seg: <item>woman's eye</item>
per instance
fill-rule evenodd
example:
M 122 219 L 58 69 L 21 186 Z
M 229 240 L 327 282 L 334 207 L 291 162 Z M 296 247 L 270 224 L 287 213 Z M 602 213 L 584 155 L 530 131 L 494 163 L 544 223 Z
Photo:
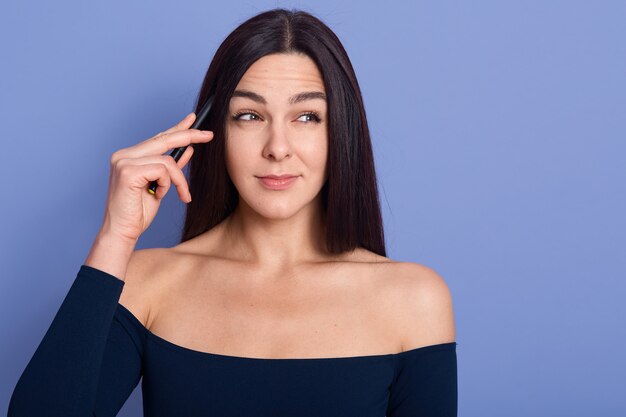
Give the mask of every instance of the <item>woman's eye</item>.
M 320 119 L 316 113 L 310 112 L 311 113 L 306 113 L 300 116 L 300 118 L 305 117 L 311 118 L 305 122 L 307 122 L 307 123 L 311 121 L 318 123 L 320 122 Z
M 233 118 L 235 120 L 241 120 L 250 121 L 250 119 L 242 119 L 241 116 L 248 115 L 256 117 L 259 117 L 256 114 L 248 112 L 243 112 L 245 113 L 239 113 L 234 115 Z
M 249 112 L 242 112 L 236 114 L 232 116 L 233 120 L 238 121 L 251 121 L 258 120 L 261 118 L 257 114 Z M 302 122 L 308 123 L 312 122 L 316 123 L 320 123 L 321 119 L 315 112 L 309 112 L 301 115 L 298 119 L 307 118 Z M 243 119 L 242 116 L 250 116 L 250 118 Z

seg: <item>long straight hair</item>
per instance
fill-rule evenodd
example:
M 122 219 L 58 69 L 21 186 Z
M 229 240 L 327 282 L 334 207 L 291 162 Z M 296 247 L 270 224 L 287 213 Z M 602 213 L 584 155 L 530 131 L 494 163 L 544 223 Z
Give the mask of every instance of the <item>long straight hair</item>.
M 238 83 L 248 68 L 258 59 L 269 54 L 286 53 L 305 54 L 315 62 L 322 75 L 327 97 L 328 115 L 328 178 L 321 190 L 326 232 L 326 248 L 329 253 L 338 254 L 361 247 L 386 257 L 384 235 L 370 135 L 361 93 L 352 65 L 342 44 L 333 31 L 318 18 L 305 11 L 276 8 L 256 15 L 239 25 L 219 46 L 204 78 L 196 103 L 196 114 L 209 97 L 214 96 L 213 106 L 209 117 L 201 128 L 214 131 L 214 139 L 208 143 L 193 144 L 194 154 L 189 163 L 189 185 L 193 200 L 187 206 L 181 242 L 186 241 L 214 227 L 231 214 L 238 204 L 239 194 L 227 173 L 225 161 L 225 126 L 229 101 Z

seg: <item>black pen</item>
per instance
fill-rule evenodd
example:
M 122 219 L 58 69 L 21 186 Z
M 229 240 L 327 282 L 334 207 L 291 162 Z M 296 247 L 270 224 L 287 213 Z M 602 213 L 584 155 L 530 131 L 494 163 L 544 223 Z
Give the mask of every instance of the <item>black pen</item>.
M 213 102 L 214 97 L 212 94 L 206 102 L 201 109 L 196 119 L 190 128 L 191 129 L 195 129 L 199 128 L 207 117 L 211 109 Z M 174 159 L 177 162 L 186 150 L 187 146 L 179 147 L 174 149 L 170 154 Z M 157 181 L 152 181 L 147 191 L 155 196 L 158 185 Z

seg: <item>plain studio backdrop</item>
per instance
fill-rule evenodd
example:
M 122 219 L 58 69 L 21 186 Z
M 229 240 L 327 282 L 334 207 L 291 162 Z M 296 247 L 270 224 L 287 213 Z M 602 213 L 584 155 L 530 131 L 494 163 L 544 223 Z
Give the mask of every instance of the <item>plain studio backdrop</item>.
M 0 172 L 4 187 L 0 207 L 0 412 L 5 413 L 12 390 L 48 327 L 88 253 L 103 217 L 111 153 L 164 131 L 192 110 L 200 84 L 217 46 L 241 21 L 273 7 L 300 8 L 319 17 L 337 33 L 353 62 L 364 98 L 372 135 L 389 258 L 422 263 L 438 271 L 450 288 L 455 309 L 459 387 L 459 416 L 475 417 L 500 416 L 626 416 L 626 332 L 626 1 L 410 1 L 402 2 L 322 1 L 157 1 L 57 2 L 9 0 L 0 4 L 0 135 L 3 155 Z M 174 246 L 182 224 L 183 204 L 171 188 L 152 226 L 142 235 L 137 248 Z M 141 416 L 140 384 L 120 412 L 120 416 Z

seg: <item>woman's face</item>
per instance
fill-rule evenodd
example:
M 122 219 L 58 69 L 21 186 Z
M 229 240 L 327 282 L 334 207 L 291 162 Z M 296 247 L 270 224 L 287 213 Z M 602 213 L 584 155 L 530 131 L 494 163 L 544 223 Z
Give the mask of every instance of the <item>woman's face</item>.
M 293 216 L 306 206 L 311 204 L 319 193 L 327 178 L 327 159 L 328 145 L 326 96 L 322 76 L 314 62 L 307 55 L 291 54 L 272 54 L 263 57 L 253 63 L 240 80 L 230 101 L 226 124 L 226 165 L 228 173 L 239 193 L 240 199 L 239 204 L 245 203 L 265 218 L 281 219 Z M 271 189 L 264 185 L 260 178 L 267 175 L 278 175 L 289 174 L 297 176 L 286 189 Z

